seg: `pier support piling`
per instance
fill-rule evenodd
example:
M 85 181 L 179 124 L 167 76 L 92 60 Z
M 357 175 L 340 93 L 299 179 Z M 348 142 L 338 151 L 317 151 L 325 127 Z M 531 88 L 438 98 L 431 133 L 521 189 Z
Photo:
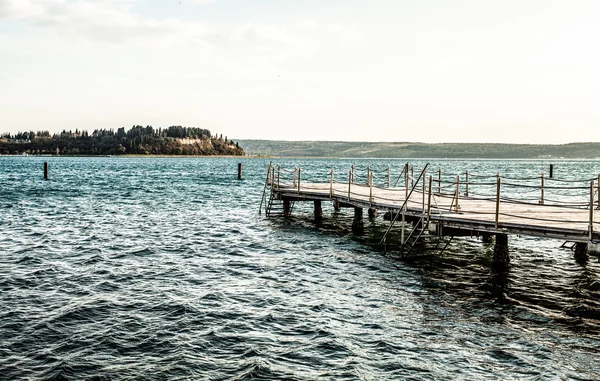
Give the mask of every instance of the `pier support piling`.
M 378 214 L 378 210 L 376 208 L 372 208 L 372 207 L 368 209 L 368 216 L 370 220 L 372 220 L 376 218 Z
M 574 258 L 576 262 L 581 263 L 585 263 L 588 261 L 589 257 L 588 248 L 588 244 L 584 242 L 578 242 L 575 244 L 574 251 Z
M 334 201 L 333 199 L 333 204 L 334 210 L 335 212 L 339 212 L 341 209 L 339 200 L 335 199 Z
M 482 242 L 488 244 L 492 242 L 493 235 L 490 233 L 483 232 L 481 235 Z
M 364 231 L 363 210 L 363 208 L 354 207 L 354 216 L 352 226 L 352 231 L 356 234 L 361 235 Z
M 496 234 L 496 239 L 494 247 L 492 266 L 497 267 L 505 267 L 509 264 L 510 260 L 508 244 L 508 235 L 504 234 Z
M 238 163 L 238 180 L 241 180 L 242 178 L 242 163 Z
M 319 222 L 322 221 L 323 217 L 322 207 L 321 202 L 320 200 L 314 200 L 314 215 L 315 221 Z
M 290 216 L 291 214 L 291 201 L 288 199 L 284 199 L 283 202 L 283 212 L 284 216 Z

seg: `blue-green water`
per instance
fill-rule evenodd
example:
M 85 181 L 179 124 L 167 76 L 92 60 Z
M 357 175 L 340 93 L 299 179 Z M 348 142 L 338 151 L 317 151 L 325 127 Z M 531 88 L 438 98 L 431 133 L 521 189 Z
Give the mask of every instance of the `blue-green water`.
M 268 160 L 243 158 L 245 180 L 236 180 L 238 159 L 0 157 L 0 380 L 86 380 L 210 379 L 219 380 L 280 379 L 292 380 L 483 379 L 600 379 L 600 265 L 595 257 L 583 265 L 573 262 L 571 250 L 559 248 L 562 242 L 524 237 L 510 237 L 512 263 L 506 273 L 496 273 L 489 268 L 492 246 L 470 238 L 455 240 L 445 255 L 402 261 L 378 251 L 374 244 L 385 222 L 367 222 L 363 238 L 350 234 L 351 212 L 334 213 L 330 205 L 324 205 L 325 222 L 314 224 L 310 205 L 296 207 L 292 218 L 258 216 Z M 432 171 L 441 166 L 450 173 L 468 169 L 471 173 L 527 176 L 547 172 L 549 161 L 437 161 L 431 163 Z M 369 165 L 380 173 L 390 165 L 397 176 L 404 160 L 285 159 L 277 164 L 303 167 L 303 178 L 327 178 L 332 166 L 343 182 L 352 162 L 360 169 Z M 600 171 L 599 161 L 555 161 L 555 176 L 571 179 L 594 178 Z M 50 163 L 50 181 L 42 181 L 43 160 Z

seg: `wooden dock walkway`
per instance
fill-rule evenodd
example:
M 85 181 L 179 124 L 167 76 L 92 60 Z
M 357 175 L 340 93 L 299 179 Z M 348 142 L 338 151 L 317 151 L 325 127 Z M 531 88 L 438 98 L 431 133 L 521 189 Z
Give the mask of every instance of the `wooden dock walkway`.
M 359 181 L 355 167 L 350 169 L 343 182 L 336 181 L 333 170 L 321 181 L 306 182 L 302 179 L 306 176 L 301 169 L 287 170 L 270 165 L 265 186 L 264 202 L 266 214 L 272 214 L 273 205 L 281 201 L 282 214 L 290 214 L 293 202 L 311 201 L 315 203 L 315 218 L 322 218 L 321 201 L 331 201 L 338 207 L 355 208 L 355 223 L 362 224 L 362 209 L 390 212 L 393 217 L 389 231 L 393 228 L 394 222 L 404 219 L 420 226 L 419 236 L 434 225 L 437 235 L 519 235 L 554 238 L 575 243 L 580 251 L 589 243 L 600 242 L 600 195 L 596 179 L 573 180 L 566 181 L 547 178 L 542 174 L 538 177 L 520 178 L 504 178 L 499 174 L 488 176 L 475 176 L 466 172 L 451 181 L 442 179 L 441 170 L 431 174 L 427 172 L 427 166 L 413 175 L 407 163 L 394 185 L 389 170 L 377 178 L 382 181 L 376 184 L 374 172 L 368 167 Z

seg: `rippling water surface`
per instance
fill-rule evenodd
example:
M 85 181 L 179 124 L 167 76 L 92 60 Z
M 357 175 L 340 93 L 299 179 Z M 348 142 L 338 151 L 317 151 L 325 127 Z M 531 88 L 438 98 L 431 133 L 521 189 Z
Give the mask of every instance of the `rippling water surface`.
M 404 262 L 378 251 L 374 244 L 385 222 L 366 223 L 365 235 L 357 238 L 350 233 L 351 212 L 334 213 L 330 205 L 324 205 L 325 222 L 315 226 L 309 206 L 297 208 L 290 219 L 257 215 L 268 160 L 243 159 L 245 180 L 236 181 L 237 159 L 147 158 L 72 158 L 0 157 L 0 379 L 92 380 L 203 379 L 226 380 L 275 379 L 297 380 L 324 379 L 470 379 L 600 379 L 600 267 L 595 256 L 585 265 L 574 263 L 570 249 L 560 249 L 561 241 L 510 236 L 512 263 L 506 274 L 490 270 L 492 246 L 470 238 L 457 239 L 443 256 L 425 256 Z M 547 170 L 548 162 L 526 161 L 447 161 L 432 162 L 432 168 L 467 169 L 477 173 L 536 174 Z M 402 160 L 318 160 L 289 160 L 280 164 L 303 166 L 305 176 L 327 176 L 330 167 L 347 174 L 350 164 L 400 170 Z M 595 177 L 600 170 L 598 161 L 555 162 L 555 174 L 567 178 Z M 43 160 L 50 163 L 50 181 L 42 181 Z

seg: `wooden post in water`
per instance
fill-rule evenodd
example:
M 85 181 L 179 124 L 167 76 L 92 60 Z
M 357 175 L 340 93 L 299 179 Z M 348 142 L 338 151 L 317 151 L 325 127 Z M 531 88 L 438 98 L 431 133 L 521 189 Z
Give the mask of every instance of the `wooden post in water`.
M 497 191 L 496 204 L 495 223 L 495 228 L 498 229 L 499 223 L 499 217 L 500 201 L 501 181 L 501 179 L 499 175 L 497 175 Z
M 316 222 L 318 222 L 322 221 L 323 217 L 322 209 L 322 205 L 321 200 L 314 200 L 314 217 Z
M 242 178 L 242 163 L 240 163 L 242 162 L 238 163 L 238 180 L 241 180 Z
M 549 177 L 549 178 L 553 178 L 553 164 L 550 164 Z
M 48 162 L 44 162 L 44 179 L 47 180 L 48 180 L 48 176 L 49 168 Z

